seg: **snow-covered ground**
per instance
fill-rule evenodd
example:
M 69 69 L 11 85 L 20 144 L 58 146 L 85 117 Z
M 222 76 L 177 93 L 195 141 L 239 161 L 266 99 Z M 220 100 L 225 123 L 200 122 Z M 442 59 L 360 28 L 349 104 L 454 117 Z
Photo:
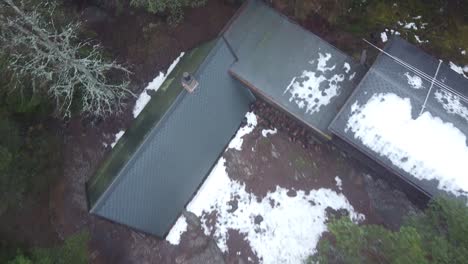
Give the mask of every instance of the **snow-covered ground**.
M 180 238 L 183 233 L 187 231 L 188 224 L 187 223 L 186 219 L 183 215 L 178 218 L 176 222 L 173 226 L 168 234 L 167 233 L 166 239 L 168 242 L 174 245 L 178 245 L 180 242 Z
M 404 98 L 392 93 L 374 94 L 369 101 L 362 105 L 357 102 L 352 105 L 352 112 L 347 124 L 346 130 L 352 132 L 355 138 L 359 140 L 366 146 L 378 154 L 387 158 L 396 166 L 419 179 L 438 180 L 440 189 L 459 195 L 466 194 L 468 190 L 468 177 L 466 177 L 466 161 L 468 161 L 468 149 L 466 136 L 457 128 L 450 123 L 445 122 L 439 118 L 432 116 L 429 112 L 425 112 L 414 120 L 411 114 L 412 106 L 409 98 Z M 452 111 L 461 114 L 466 114 L 466 109 L 459 108 L 455 101 L 450 101 Z
M 115 138 L 113 142 L 112 141 L 111 146 L 113 149 L 123 135 L 126 133 L 124 132 L 126 131 L 123 130 L 119 131 L 119 132 L 115 134 Z
M 231 178 L 227 173 L 225 157 L 221 157 L 197 193 L 187 206 L 187 210 L 200 217 L 202 221 L 202 226 L 206 235 L 212 235 L 220 249 L 224 252 L 228 252 L 229 230 L 234 230 L 245 236 L 245 240 L 261 263 L 302 263 L 307 257 L 316 252 L 316 246 L 321 236 L 327 229 L 327 208 L 338 210 L 343 209 L 348 211 L 351 219 L 356 222 L 364 220 L 364 215 L 357 213 L 344 195 L 331 189 L 324 188 L 306 191 L 289 189 L 277 186 L 276 190 L 268 192 L 265 197 L 258 197 L 254 194 L 247 191 L 245 184 Z M 237 151 L 242 149 L 242 137 L 252 132 L 256 124 L 255 114 L 250 112 L 246 115 L 248 122 L 246 126 L 240 129 L 230 144 L 230 151 Z M 180 240 L 180 236 L 186 228 L 183 220 L 179 219 L 167 238 L 172 244 L 177 244 Z M 341 189 L 341 178 L 335 177 L 337 187 Z M 273 134 L 273 130 L 263 130 L 265 136 Z M 233 202 L 237 204 L 236 209 L 232 207 Z M 215 220 L 211 219 L 214 214 Z
M 147 104 L 150 101 L 151 97 L 148 93 L 148 91 L 152 91 L 156 92 L 159 89 L 166 79 L 168 75 L 169 75 L 179 62 L 182 57 L 184 56 L 184 52 L 182 52 L 174 61 L 169 67 L 166 73 L 160 72 L 159 73 L 147 86 L 142 92 L 139 96 L 136 102 L 135 106 L 133 110 L 133 115 L 135 119 L 141 112 Z
M 313 114 L 320 111 L 322 107 L 328 105 L 340 92 L 341 88 L 341 84 L 346 78 L 345 74 L 349 74 L 351 70 L 350 64 L 345 62 L 336 72 L 345 72 L 340 74 L 335 74 L 328 79 L 324 74 L 328 72 L 333 71 L 337 68 L 337 65 L 333 65 L 329 66 L 329 61 L 333 56 L 329 53 L 324 54 L 319 53 L 317 59 L 309 62 L 309 64 L 314 65 L 316 64 L 316 68 L 314 71 L 304 70 L 301 75 L 293 78 L 287 88 L 285 89 L 284 94 L 288 94 L 290 102 L 295 102 L 300 109 L 305 109 L 305 113 Z M 354 72 L 349 75 L 348 79 L 351 80 L 354 76 Z
M 262 132 L 262 136 L 264 137 L 268 137 L 268 135 L 273 135 L 277 133 L 277 129 L 275 128 L 273 129 L 263 129 Z
M 256 126 L 257 124 L 257 119 L 256 115 L 252 112 L 249 112 L 246 114 L 247 124 L 239 129 L 234 137 L 229 144 L 227 149 L 235 149 L 239 151 L 242 150 L 243 138 L 246 135 L 252 132 Z

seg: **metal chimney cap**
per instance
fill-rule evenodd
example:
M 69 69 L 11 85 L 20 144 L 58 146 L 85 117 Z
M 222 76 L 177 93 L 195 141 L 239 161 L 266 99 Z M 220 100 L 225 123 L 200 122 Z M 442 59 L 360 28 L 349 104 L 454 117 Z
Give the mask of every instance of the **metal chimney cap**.
M 190 81 L 191 80 L 191 76 L 188 72 L 184 72 L 183 75 L 183 79 L 187 81 Z

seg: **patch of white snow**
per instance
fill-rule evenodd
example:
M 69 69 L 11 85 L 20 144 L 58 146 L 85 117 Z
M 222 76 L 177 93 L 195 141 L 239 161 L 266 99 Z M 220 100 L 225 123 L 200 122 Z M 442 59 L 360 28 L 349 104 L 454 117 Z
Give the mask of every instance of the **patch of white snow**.
M 334 65 L 331 67 L 326 67 L 327 63 L 330 59 L 332 57 L 330 53 L 326 53 L 324 56 L 322 53 L 319 53 L 319 56 L 317 66 L 317 70 L 322 72 L 323 73 L 327 71 L 330 71 L 335 69 L 335 65 Z
M 351 69 L 351 67 L 349 63 L 345 62 L 343 68 L 344 66 L 345 72 L 345 73 L 349 73 L 349 72 Z
M 430 41 L 426 40 L 421 40 L 419 36 L 415 35 L 414 36 L 417 42 L 421 44 L 422 43 L 427 43 Z
M 468 79 L 468 76 L 464 73 L 468 73 L 468 65 L 464 67 L 459 66 L 450 61 L 449 64 L 449 65 L 451 69 L 464 77 Z
M 257 119 L 256 115 L 252 112 L 248 112 L 246 115 L 247 123 L 245 126 L 239 129 L 234 137 L 229 144 L 228 148 L 226 149 L 235 149 L 239 151 L 241 151 L 242 150 L 243 138 L 245 135 L 249 134 L 253 131 L 257 124 Z
M 150 91 L 154 91 L 155 92 L 159 89 L 166 79 L 168 75 L 169 75 L 179 62 L 182 57 L 183 57 L 185 53 L 183 51 L 179 56 L 179 57 L 175 59 L 173 63 L 171 64 L 166 73 L 161 72 L 160 71 L 158 76 L 154 78 L 154 80 L 149 83 L 139 96 L 136 102 L 135 106 L 133 110 L 133 115 L 135 119 L 141 112 L 148 103 L 152 97 L 146 92 Z
M 276 134 L 277 133 L 277 129 L 275 128 L 273 129 L 263 129 L 262 131 L 262 135 L 263 137 L 267 137 L 269 134 L 272 135 Z
M 421 78 L 419 76 L 415 75 L 411 76 L 409 72 L 407 72 L 404 74 L 407 78 L 408 83 L 412 88 L 417 89 L 425 88 L 422 86 L 423 82 Z
M 169 232 L 166 237 L 166 241 L 173 245 L 178 245 L 180 242 L 180 238 L 183 233 L 187 231 L 187 224 L 186 219 L 182 214 L 177 220 Z
M 388 37 L 386 33 L 387 32 L 383 32 L 380 34 L 382 42 L 384 43 L 388 41 Z
M 342 181 L 340 177 L 338 176 L 335 177 L 336 186 L 337 186 L 339 190 L 342 190 Z
M 124 135 L 125 131 L 122 130 L 120 131 L 119 132 L 115 134 L 115 139 L 113 143 L 111 143 L 111 147 L 114 148 L 114 147 L 118 142 L 123 135 Z
M 461 53 L 461 55 L 466 55 L 466 50 L 462 50 Z
M 444 90 L 438 89 L 435 93 L 435 97 L 436 99 L 443 107 L 448 113 L 458 115 L 465 119 L 467 122 L 468 120 L 468 108 L 461 102 L 459 97 L 458 96 L 454 94 Z
M 339 94 L 341 86 L 340 83 L 345 80 L 345 74 L 335 74 L 328 79 L 323 73 L 334 70 L 336 65 L 331 66 L 327 66 L 327 63 L 331 56 L 328 52 L 326 55 L 319 53 L 316 71 L 310 71 L 304 70 L 301 75 L 293 78 L 287 88 L 285 89 L 284 94 L 289 93 L 290 95 L 289 101 L 296 103 L 298 107 L 302 109 L 305 108 L 305 112 L 311 114 L 320 111 L 321 107 L 329 104 L 333 98 Z M 348 72 L 346 63 L 344 67 L 347 73 Z
M 349 211 L 350 218 L 356 222 L 364 220 L 364 215 L 355 212 L 352 206 L 343 194 L 339 194 L 332 190 L 326 189 L 313 190 L 308 193 L 301 191 L 296 191 L 296 195 L 292 197 L 288 195 L 289 189 L 278 187 L 274 192 L 270 192 L 262 199 L 246 191 L 245 185 L 237 181 L 230 179 L 226 171 L 225 159 L 221 158 L 218 162 L 197 194 L 186 208 L 201 217 L 205 233 L 213 235 L 220 249 L 224 252 L 228 251 L 227 243 L 229 230 L 237 230 L 240 234 L 245 236 L 246 240 L 262 263 L 302 263 L 307 257 L 316 252 L 316 246 L 321 236 L 327 229 L 326 223 L 327 219 L 326 209 L 331 208 L 335 210 L 344 209 Z M 209 215 L 216 214 L 216 220 L 207 225 Z M 233 210 L 232 201 L 237 201 L 237 209 Z
M 456 195 L 465 195 L 468 190 L 468 177 L 466 177 L 466 161 L 468 161 L 468 149 L 466 136 L 459 129 L 437 117 L 432 116 L 428 111 L 415 119 L 412 118 L 412 106 L 409 98 L 403 98 L 391 93 L 385 94 L 376 94 L 365 104 L 361 106 L 356 102 L 353 106 L 351 116 L 348 121 L 346 131 L 351 131 L 356 139 L 360 140 L 364 145 L 380 155 L 387 158 L 397 167 L 419 179 L 438 180 L 438 188 L 452 193 Z
M 410 22 L 403 26 L 405 29 L 412 29 L 416 30 L 418 29 L 415 23 L 414 22 Z

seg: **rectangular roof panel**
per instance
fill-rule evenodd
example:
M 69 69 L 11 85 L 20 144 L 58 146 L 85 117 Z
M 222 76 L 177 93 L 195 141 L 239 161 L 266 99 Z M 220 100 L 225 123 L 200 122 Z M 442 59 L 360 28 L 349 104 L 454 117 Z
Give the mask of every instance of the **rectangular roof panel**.
M 259 1 L 250 1 L 243 11 L 227 30 L 224 34 L 239 59 L 230 70 L 231 74 L 245 83 L 253 90 L 300 120 L 307 125 L 315 129 L 323 135 L 329 138 L 328 126 L 362 76 L 364 69 L 351 58 L 318 37 L 294 23 Z
M 373 65 L 330 126 L 331 131 L 404 179 L 429 195 L 448 193 L 457 196 L 468 194 L 468 175 L 463 167 L 468 160 L 468 103 L 468 80 L 451 70 L 448 65 L 434 58 L 400 38 L 396 37 L 383 49 L 387 54 L 381 53 Z
M 157 126 L 152 129 L 146 139 L 118 175 L 112 184 L 97 201 L 91 212 L 103 217 L 132 227 L 139 230 L 162 237 L 167 233 L 169 229 L 202 182 L 240 124 L 246 113 L 253 98 L 249 91 L 227 73 L 228 69 L 234 61 L 234 57 L 223 40 L 220 40 L 194 75 L 199 82 L 199 87 L 191 94 L 183 91 L 164 118 Z

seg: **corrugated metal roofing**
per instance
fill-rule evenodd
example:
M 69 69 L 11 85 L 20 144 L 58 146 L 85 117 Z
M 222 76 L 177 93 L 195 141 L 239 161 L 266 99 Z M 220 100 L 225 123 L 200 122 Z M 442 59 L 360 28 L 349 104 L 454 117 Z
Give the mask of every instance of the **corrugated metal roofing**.
M 392 171 L 414 186 L 432 196 L 443 192 L 438 187 L 438 182 L 434 180 L 420 180 L 393 164 L 388 158 L 373 151 L 356 138 L 351 130 L 346 131 L 347 124 L 352 112 L 352 105 L 356 102 L 361 105 L 369 101 L 372 96 L 382 93 L 393 93 L 400 97 L 409 99 L 412 106 L 412 115 L 413 119 L 419 115 L 427 94 L 428 98 L 425 108 L 430 114 L 452 124 L 468 137 L 468 120 L 459 115 L 447 111 L 440 102 L 435 99 L 435 93 L 441 89 L 435 85 L 428 96 L 428 92 L 432 82 L 422 78 L 421 89 L 415 89 L 410 86 L 407 74 L 415 75 L 411 71 L 396 62 L 389 56 L 380 54 L 373 65 L 330 126 L 332 132 L 357 148 L 379 163 Z M 388 53 L 417 68 L 429 76 L 434 76 L 437 71 L 439 61 L 398 37 L 387 44 L 384 50 Z M 451 70 L 447 64 L 442 63 L 438 72 L 436 79 L 451 87 L 460 93 L 468 97 L 468 80 Z M 431 147 L 431 142 L 427 142 L 428 151 Z M 468 108 L 466 102 L 461 101 L 464 107 Z
M 323 40 L 289 20 L 260 1 L 254 0 L 247 3 L 239 17 L 231 24 L 224 35 L 239 59 L 233 66 L 229 72 L 246 84 L 254 91 L 291 114 L 326 137 L 330 136 L 328 126 L 363 75 L 363 67 L 353 61 L 354 60 Z
M 184 207 L 208 173 L 218 157 L 238 128 L 253 98 L 249 91 L 227 73 L 235 58 L 225 43 L 221 38 L 218 42 L 194 76 L 198 79 L 200 84 L 196 91 L 192 94 L 183 91 L 161 122 L 153 128 L 141 146 L 133 155 L 126 165 L 119 173 L 114 181 L 97 201 L 91 212 L 102 217 L 127 225 L 139 230 L 162 237 L 166 234 Z

